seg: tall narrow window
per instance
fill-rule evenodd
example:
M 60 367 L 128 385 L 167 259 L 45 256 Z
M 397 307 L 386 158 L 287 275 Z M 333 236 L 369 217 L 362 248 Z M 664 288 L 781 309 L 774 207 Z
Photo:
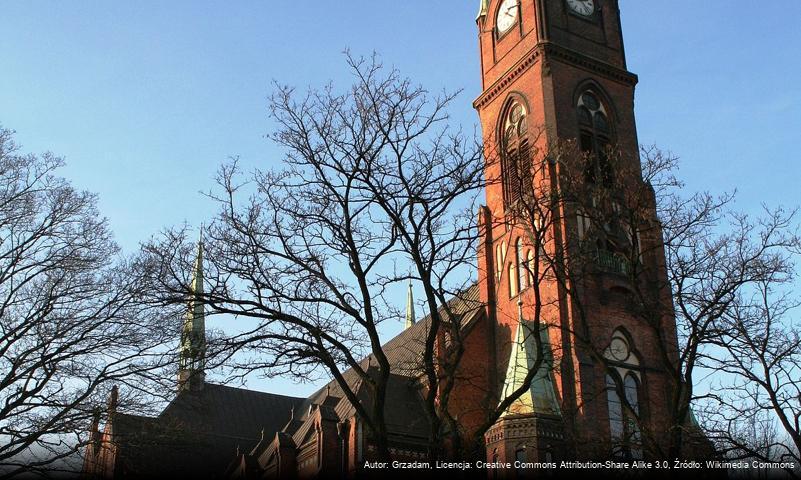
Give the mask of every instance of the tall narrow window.
M 611 186 L 612 180 L 611 166 L 608 157 L 608 151 L 611 140 L 611 131 L 607 111 L 596 94 L 588 90 L 580 95 L 577 104 L 577 111 L 580 130 L 579 137 L 579 145 L 581 149 L 587 156 L 587 164 L 585 170 L 585 178 L 588 182 L 595 183 L 600 182 L 607 186 Z
M 624 388 L 626 399 L 632 411 L 627 419 L 626 432 L 627 437 L 625 442 L 628 446 L 631 459 L 642 459 L 641 438 L 639 423 L 636 421 L 639 416 L 639 385 L 637 379 L 631 373 L 626 376 L 624 383 Z
M 501 253 L 501 245 L 500 243 L 496 245 L 495 252 L 495 257 L 494 259 L 496 267 L 496 277 L 499 281 L 502 275 L 503 263 L 503 259 Z
M 516 267 L 517 265 L 514 261 L 509 263 L 508 271 L 509 293 L 510 297 L 516 296 L 518 292 L 517 283 L 517 275 L 516 273 L 517 269 Z
M 522 237 L 518 237 L 515 248 L 515 259 L 518 266 L 518 282 L 519 290 L 522 291 L 528 287 L 528 269 L 526 259 L 524 255 Z
M 607 405 L 610 429 L 610 439 L 613 457 L 629 459 L 639 459 L 643 458 L 641 433 L 640 428 L 639 376 L 638 367 L 640 363 L 637 357 L 632 351 L 628 340 L 621 331 L 616 330 L 604 355 L 613 367 L 615 374 L 606 374 Z
M 520 101 L 514 100 L 506 111 L 502 132 L 502 169 L 504 201 L 506 205 L 512 205 L 518 202 L 523 197 L 523 193 L 532 188 L 531 169 L 531 149 L 528 138 L 528 129 L 527 112 L 524 106 Z
M 617 388 L 618 388 L 617 382 L 610 374 L 606 374 L 606 380 L 607 400 L 611 442 L 613 446 L 613 455 L 617 457 L 622 457 L 622 442 L 624 435 L 624 428 L 622 403 L 619 396 Z
M 533 249 L 529 249 L 527 253 L 526 259 L 526 263 L 528 276 L 528 285 L 533 286 L 535 282 L 535 277 L 534 273 L 535 265 L 535 257 Z

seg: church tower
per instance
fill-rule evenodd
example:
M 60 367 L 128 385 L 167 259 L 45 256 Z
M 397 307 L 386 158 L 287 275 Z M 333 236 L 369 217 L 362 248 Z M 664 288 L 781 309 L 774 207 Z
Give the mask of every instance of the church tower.
M 515 389 L 541 351 L 542 361 L 529 391 L 513 404 L 485 435 L 488 460 L 501 462 L 607 458 L 642 459 L 645 433 L 657 445 L 668 432 L 668 400 L 674 397 L 664 360 L 675 358 L 675 321 L 668 312 L 662 315 L 661 327 L 647 326 L 630 305 L 634 280 L 625 257 L 615 250 L 626 242 L 616 242 L 605 228 L 591 225 L 577 205 L 567 201 L 547 206 L 550 223 L 540 232 L 537 217 L 520 205 L 539 195 L 565 191 L 566 171 L 580 170 L 588 191 L 594 191 L 614 204 L 626 189 L 650 192 L 651 225 L 657 225 L 652 190 L 641 179 L 634 111 L 634 93 L 637 77 L 627 69 L 617 0 L 481 0 L 477 19 L 483 93 L 473 102 L 481 120 L 486 160 L 486 205 L 480 213 L 484 240 L 479 252 L 479 284 L 494 330 L 489 364 L 499 400 Z M 592 265 L 581 278 L 531 273 L 533 263 L 543 264 L 538 253 L 560 259 L 572 267 L 587 243 L 593 247 Z M 651 248 L 637 262 L 654 287 L 653 295 L 669 302 L 660 286 L 666 285 L 663 250 L 653 234 Z M 609 151 L 621 151 L 615 169 L 628 173 L 612 183 Z M 562 145 L 573 145 L 578 157 L 561 156 Z M 631 234 L 626 245 L 650 241 Z
M 181 334 L 179 351 L 178 390 L 184 390 L 197 391 L 203 388 L 205 381 L 205 364 L 206 350 L 205 317 L 204 308 L 200 298 L 203 294 L 204 290 L 203 263 L 203 242 L 201 237 L 198 243 L 197 254 L 193 271 L 193 278 L 191 284 L 191 294 Z

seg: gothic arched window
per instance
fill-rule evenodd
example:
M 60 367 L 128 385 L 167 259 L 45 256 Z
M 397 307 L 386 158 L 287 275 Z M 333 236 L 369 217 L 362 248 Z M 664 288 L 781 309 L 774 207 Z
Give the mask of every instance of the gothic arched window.
M 518 266 L 518 287 L 521 292 L 529 287 L 528 280 L 528 266 L 523 247 L 522 236 L 517 238 L 515 252 L 515 260 Z
M 495 254 L 494 261 L 496 269 L 496 279 L 500 279 L 502 272 L 503 263 L 501 259 L 501 245 L 502 244 L 498 243 L 495 248 Z
M 510 298 L 516 296 L 518 292 L 517 271 L 517 264 L 513 261 L 509 263 L 508 269 L 508 273 L 509 291 Z
M 610 374 L 606 374 L 607 403 L 610 428 L 610 432 L 611 442 L 613 446 L 613 453 L 617 456 L 620 454 L 619 449 L 624 437 L 624 426 L 622 402 L 618 393 L 618 381 Z
M 527 271 L 528 277 L 528 285 L 533 286 L 535 282 L 534 270 L 535 264 L 534 265 L 535 259 L 534 251 L 530 248 L 527 253 L 526 260 Z
M 501 132 L 502 138 L 502 174 L 504 201 L 505 205 L 513 205 L 521 199 L 525 191 L 532 188 L 531 169 L 531 148 L 528 137 L 528 113 L 523 103 L 515 98 L 509 105 L 505 111 Z
M 628 446 L 630 458 L 637 459 L 642 458 L 641 444 L 642 444 L 638 419 L 640 414 L 639 403 L 639 383 L 633 373 L 629 373 L 624 380 L 624 391 L 627 402 L 632 411 L 632 415 L 628 416 L 626 428 L 627 436 L 624 443 Z
M 617 330 L 613 335 L 609 346 L 604 354 L 613 370 L 606 375 L 606 382 L 607 403 L 610 433 L 610 440 L 613 456 L 626 459 L 642 459 L 642 444 L 640 430 L 640 399 L 639 360 L 632 350 L 629 341 L 622 331 Z
M 587 156 L 588 161 L 585 170 L 585 177 L 588 182 L 595 183 L 601 181 L 605 186 L 610 186 L 612 182 L 612 173 L 608 155 L 608 150 L 612 141 L 612 134 L 608 112 L 596 93 L 590 90 L 586 90 L 578 97 L 577 109 L 579 128 L 579 145 L 581 149 Z

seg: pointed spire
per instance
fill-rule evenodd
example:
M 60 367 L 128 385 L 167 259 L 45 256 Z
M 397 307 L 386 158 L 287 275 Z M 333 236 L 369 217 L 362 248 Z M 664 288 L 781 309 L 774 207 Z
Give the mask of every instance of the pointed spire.
M 90 430 L 92 435 L 99 432 L 99 426 L 100 422 L 101 412 L 99 407 L 95 407 L 93 410 L 92 419 Z
M 480 0 L 480 7 L 476 20 L 478 20 L 481 18 L 486 16 L 488 12 L 489 6 L 489 0 Z
M 524 318 L 522 302 L 518 300 L 518 325 L 513 343 L 503 387 L 501 398 L 503 400 L 521 387 L 528 373 L 533 367 L 537 358 L 537 347 L 534 335 L 539 335 L 543 351 L 543 359 L 538 370 L 529 387 L 507 410 L 503 415 L 516 414 L 544 413 L 559 414 L 560 410 L 555 392 L 551 373 L 553 361 L 546 325 L 540 325 L 540 332 L 534 332 L 532 328 Z
M 205 365 L 206 345 L 204 305 L 201 298 L 204 293 L 203 254 L 203 229 L 201 226 L 190 289 L 190 297 L 181 336 L 179 368 L 179 389 L 201 390 L 205 379 Z
M 193 273 L 193 277 L 191 285 L 191 290 L 193 297 L 193 313 L 195 316 L 204 317 L 202 303 L 194 301 L 204 293 L 203 255 L 203 227 L 201 226 L 197 247 L 197 253 L 194 265 Z
M 119 390 L 117 385 L 113 385 L 110 392 L 109 398 L 107 404 L 107 411 L 109 415 L 116 413 L 117 408 L 118 404 L 119 394 Z
M 413 289 L 411 280 L 409 280 L 407 296 L 406 315 L 405 324 L 405 328 L 409 328 L 415 324 L 415 313 L 414 308 Z
M 100 447 L 102 439 L 102 434 L 100 431 L 100 424 L 101 412 L 99 407 L 95 407 L 93 411 L 91 427 L 90 428 L 90 436 L 89 436 L 92 448 L 91 452 L 95 455 L 98 455 L 100 451 Z
M 193 276 L 190 288 L 191 296 L 187 318 L 191 319 L 192 329 L 198 337 L 202 337 L 204 350 L 205 348 L 205 320 L 204 307 L 202 301 L 202 297 L 204 293 L 204 283 L 203 260 L 204 247 L 202 235 L 203 235 L 203 229 L 201 226 L 197 247 L 197 252 L 193 270 Z

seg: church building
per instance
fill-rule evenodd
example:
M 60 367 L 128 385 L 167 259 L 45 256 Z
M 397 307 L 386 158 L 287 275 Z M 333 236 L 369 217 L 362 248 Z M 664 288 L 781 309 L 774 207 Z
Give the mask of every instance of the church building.
M 644 237 L 606 234 L 600 242 L 578 208 L 559 203 L 547 235 L 570 257 L 584 239 L 593 241 L 593 268 L 581 281 L 543 280 L 530 274 L 530 263 L 537 255 L 531 219 L 521 207 L 535 183 L 560 188 L 562 162 L 552 151 L 561 141 L 572 143 L 596 163 L 585 168 L 585 181 L 600 189 L 608 189 L 605 151 L 611 146 L 628 153 L 626 184 L 614 188 L 647 190 L 640 173 L 634 109 L 635 75 L 627 70 L 618 0 L 480 0 L 477 28 L 483 92 L 474 102 L 484 134 L 487 179 L 486 202 L 479 213 L 482 241 L 478 253 L 478 282 L 453 301 L 454 310 L 461 315 L 466 348 L 462 368 L 474 377 L 455 387 L 450 404 L 465 433 L 479 428 L 486 412 L 521 386 L 529 371 L 537 369 L 529 388 L 484 433 L 484 459 L 489 462 L 542 462 L 615 458 L 633 460 L 649 456 L 643 448 L 645 434 L 654 445 L 666 445 L 672 424 L 670 402 L 677 397 L 666 363 L 677 362 L 675 320 L 668 313 L 657 325 L 644 325 L 628 302 L 632 289 L 628 263 L 619 250 L 638 244 L 644 288 L 654 288 L 649 294 L 671 304 L 659 235 Z M 191 474 L 197 478 L 309 478 L 321 476 L 357 476 L 374 451 L 368 432 L 334 381 L 307 398 L 295 398 L 217 385 L 204 381 L 205 330 L 203 305 L 191 302 L 182 336 L 177 396 L 158 417 L 144 417 L 116 411 L 115 392 L 110 399 L 106 426 L 94 422 L 85 456 L 85 473 L 100 478 L 132 478 Z M 420 392 L 418 358 L 430 321 L 415 318 L 410 288 L 407 303 L 407 328 L 384 347 L 392 366 L 386 412 L 393 458 L 410 462 L 426 459 L 428 426 Z M 202 241 L 192 286 L 196 293 L 203 290 Z M 356 375 L 346 372 L 346 378 L 362 396 Z M 650 223 L 659 231 L 654 206 Z M 517 471 L 498 474 L 517 479 Z M 371 359 L 364 359 L 364 366 L 369 372 Z M 542 318 L 535 329 L 531 319 Z

